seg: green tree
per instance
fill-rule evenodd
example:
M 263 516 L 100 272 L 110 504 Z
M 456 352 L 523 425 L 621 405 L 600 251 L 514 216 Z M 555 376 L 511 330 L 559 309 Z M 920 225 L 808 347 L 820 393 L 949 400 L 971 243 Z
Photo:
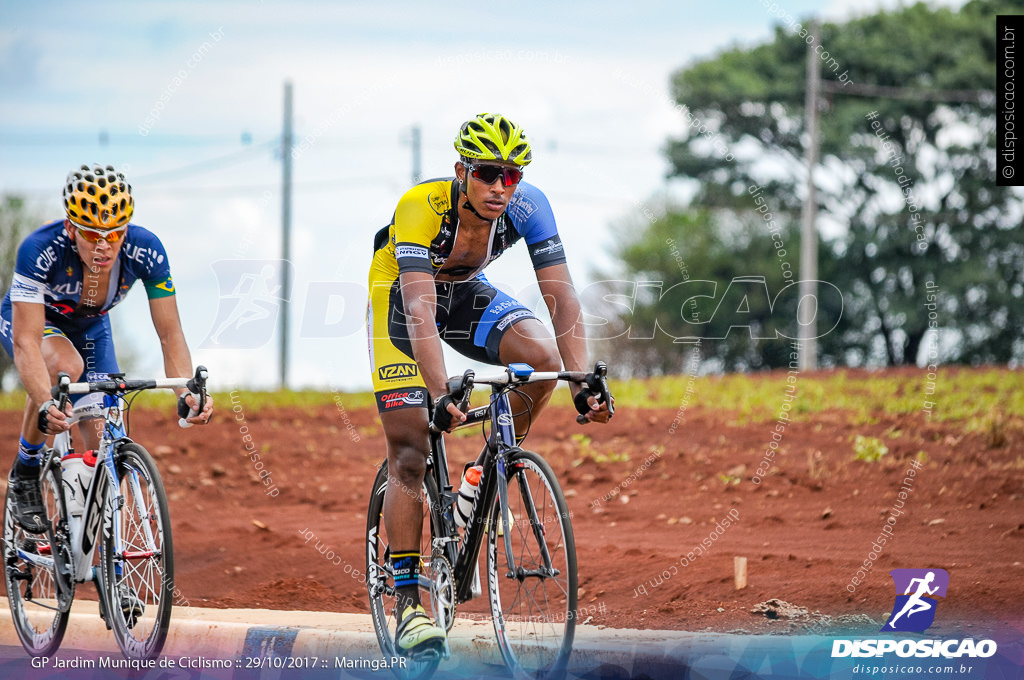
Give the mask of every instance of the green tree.
M 30 210 L 23 197 L 8 194 L 0 197 L 0 299 L 5 295 L 12 281 L 17 250 L 23 238 L 33 229 L 43 222 Z M 13 368 L 13 359 L 4 351 L 0 350 L 0 390 L 3 389 L 4 376 Z
M 1024 356 L 1024 247 L 1021 231 L 1021 192 L 996 185 L 994 82 L 996 70 L 995 15 L 1018 13 L 1014 3 L 995 0 L 973 0 L 956 12 L 920 4 L 835 24 L 827 22 L 812 36 L 806 27 L 778 26 L 772 42 L 749 48 L 736 47 L 676 72 L 671 80 L 675 99 L 687 108 L 692 134 L 670 142 L 668 152 L 676 174 L 700 182 L 694 206 L 752 210 L 749 187 L 760 185 L 774 213 L 798 214 L 804 199 L 805 87 L 808 35 L 829 54 L 821 60 L 824 91 L 820 125 L 821 159 L 817 174 L 819 224 L 833 227 L 821 246 L 819 279 L 832 281 L 844 292 L 843 323 L 818 343 L 825 355 L 845 364 L 905 364 L 926 359 L 923 342 L 929 329 L 926 285 L 931 281 L 939 290 L 937 323 L 958 342 L 945 344 L 944 360 L 963 362 L 1003 362 Z M 790 248 L 796 266 L 797 240 Z
M 745 211 L 695 209 L 647 211 L 644 218 L 627 218 L 613 231 L 621 235 L 614 252 L 621 265 L 621 273 L 597 272 L 597 282 L 586 290 L 585 303 L 608 324 L 591 324 L 589 336 L 596 353 L 612 357 L 618 373 L 634 377 L 680 373 L 692 371 L 693 340 L 700 338 L 698 356 L 704 369 L 754 370 L 788 365 L 796 330 L 794 305 L 782 301 L 785 285 L 794 282 L 795 257 L 777 247 L 764 229 L 762 215 Z M 823 307 L 819 314 L 821 327 L 830 328 L 839 321 L 841 300 L 831 308 Z M 779 232 L 783 241 L 791 238 L 789 221 L 781 220 Z

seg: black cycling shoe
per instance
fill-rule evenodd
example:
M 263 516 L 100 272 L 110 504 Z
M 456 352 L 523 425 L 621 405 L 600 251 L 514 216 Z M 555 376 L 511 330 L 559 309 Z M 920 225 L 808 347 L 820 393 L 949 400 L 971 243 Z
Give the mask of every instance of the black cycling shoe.
M 12 473 L 9 477 L 8 481 L 11 497 L 11 508 L 16 523 L 27 532 L 39 534 L 46 533 L 50 527 L 41 493 L 39 478 L 23 477 Z

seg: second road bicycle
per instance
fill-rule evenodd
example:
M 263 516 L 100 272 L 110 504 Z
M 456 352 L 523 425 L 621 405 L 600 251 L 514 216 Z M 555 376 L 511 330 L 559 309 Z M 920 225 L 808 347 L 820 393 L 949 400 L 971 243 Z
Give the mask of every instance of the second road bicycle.
M 66 373 L 61 373 L 52 394 L 62 412 L 71 394 L 101 393 L 105 394 L 104 425 L 92 477 L 87 488 L 70 486 L 79 480 L 64 477 L 61 460 L 75 456 L 69 431 L 55 435 L 53 447 L 45 452 L 40 469 L 40 484 L 49 527 L 45 534 L 26 533 L 13 519 L 10 490 L 6 498 L 3 531 L 4 578 L 15 628 L 24 648 L 31 656 L 49 656 L 56 652 L 64 637 L 77 584 L 93 581 L 99 594 L 99 613 L 128 659 L 154 659 L 160 652 L 167 637 L 174 590 L 173 546 L 167 498 L 158 468 L 148 452 L 128 437 L 128 413 L 134 397 L 144 389 L 185 387 L 192 393 L 201 413 L 206 397 L 207 370 L 200 365 L 192 379 L 127 380 L 114 373 L 106 380 L 73 384 Z M 82 513 L 68 513 L 72 493 L 84 494 L 76 505 Z

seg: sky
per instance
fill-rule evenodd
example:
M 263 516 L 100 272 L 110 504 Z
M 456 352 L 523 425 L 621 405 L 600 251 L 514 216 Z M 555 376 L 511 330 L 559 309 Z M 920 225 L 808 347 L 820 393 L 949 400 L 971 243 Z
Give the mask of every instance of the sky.
M 667 196 L 685 199 L 687 185 L 666 178 L 665 140 L 684 134 L 684 117 L 669 98 L 668 81 L 673 71 L 734 45 L 751 46 L 770 39 L 779 19 L 772 4 L 795 17 L 840 20 L 898 4 L 891 1 L 730 0 L 718 3 L 669 1 L 563 3 L 535 2 L 464 4 L 429 2 L 352 3 L 323 1 L 17 3 L 1 1 L 0 42 L 0 192 L 25 194 L 44 221 L 61 218 L 60 190 L 68 171 L 83 163 L 113 164 L 127 174 L 137 203 L 133 221 L 158 234 L 169 254 L 182 321 L 194 362 L 207 365 L 215 390 L 233 387 L 272 388 L 278 384 L 277 281 L 281 251 L 281 137 L 285 81 L 293 85 L 294 121 L 289 388 L 369 390 L 370 372 L 363 321 L 373 234 L 388 223 L 400 196 L 413 184 L 412 127 L 421 129 L 423 178 L 453 175 L 453 140 L 461 122 L 483 111 L 500 111 L 524 127 L 535 151 L 525 179 L 543 190 L 552 204 L 574 279 L 581 288 L 615 263 L 610 256 L 615 227 L 655 209 Z M 133 377 L 162 375 L 162 358 L 140 285 L 111 314 L 119 354 Z M 489 279 L 536 310 L 540 303 L 526 248 L 513 248 L 487 269 Z M 472 364 L 452 353 L 445 360 L 452 375 Z

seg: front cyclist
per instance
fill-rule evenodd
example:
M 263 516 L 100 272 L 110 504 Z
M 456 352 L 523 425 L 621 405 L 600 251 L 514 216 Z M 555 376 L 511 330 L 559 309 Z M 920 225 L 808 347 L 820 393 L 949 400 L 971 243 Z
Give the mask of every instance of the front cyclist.
M 396 588 L 397 646 L 403 653 L 414 654 L 444 645 L 445 632 L 430 619 L 419 601 L 418 578 L 423 515 L 421 501 L 405 490 L 421 490 L 429 451 L 428 404 L 433 403 L 433 424 L 446 431 L 466 418 L 447 393 L 447 375 L 442 354 L 441 339 L 469 358 L 490 364 L 527 363 L 537 371 L 587 370 L 587 351 L 579 301 L 572 283 L 550 205 L 541 190 L 521 181 L 524 167 L 531 162 L 531 148 L 522 129 L 500 114 L 484 113 L 462 124 L 454 145 L 461 158 L 455 165 L 456 177 L 427 181 L 411 188 L 400 200 L 390 225 L 378 233 L 369 278 L 368 332 L 375 396 L 386 437 L 390 478 L 384 501 L 383 519 L 389 539 Z M 528 308 L 491 285 L 481 273 L 485 266 L 521 238 L 525 241 L 555 329 L 555 339 Z M 575 405 L 590 420 L 607 423 L 609 412 L 588 390 L 572 385 Z M 555 384 L 547 381 L 520 388 L 532 399 L 535 413 L 547 403 Z
M 13 358 L 27 396 L 19 449 L 9 480 L 15 521 L 27 532 L 42 533 L 49 527 L 39 485 L 39 468 L 46 436 L 69 429 L 70 407 L 62 413 L 50 397 L 50 387 L 62 371 L 77 379 L 101 379 L 118 370 L 107 312 L 122 299 L 135 281 L 142 280 L 148 295 L 152 321 L 159 336 L 167 377 L 191 377 L 192 361 L 181 328 L 170 269 L 163 245 L 153 233 L 130 222 L 135 205 L 125 176 L 110 166 L 83 166 L 69 173 L 62 193 L 66 218 L 43 225 L 24 239 L 18 250 L 13 281 L 0 307 L 0 343 Z M 80 416 L 81 439 L 86 449 L 97 448 L 102 425 L 102 394 L 90 394 L 71 398 Z M 184 388 L 179 391 L 178 411 L 185 415 L 196 404 Z M 212 412 L 212 400 L 207 399 L 203 412 L 187 419 L 194 424 L 206 423 Z

